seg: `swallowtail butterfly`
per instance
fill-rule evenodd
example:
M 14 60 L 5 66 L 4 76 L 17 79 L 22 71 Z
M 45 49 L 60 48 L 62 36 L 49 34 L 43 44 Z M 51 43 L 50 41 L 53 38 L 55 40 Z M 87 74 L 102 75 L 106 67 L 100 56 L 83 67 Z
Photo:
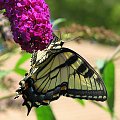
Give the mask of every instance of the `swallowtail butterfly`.
M 57 100 L 61 95 L 74 98 L 84 99 L 88 100 L 105 101 L 107 98 L 107 92 L 103 81 L 99 75 L 87 61 L 82 57 L 71 49 L 62 47 L 63 43 L 64 42 L 59 42 L 59 40 L 57 36 L 55 36 L 54 39 L 48 47 L 44 50 L 39 52 L 35 52 L 32 54 L 31 67 L 30 71 L 26 74 L 25 75 L 24 79 L 20 81 L 19 86 L 20 84 L 20 88 L 16 91 L 17 93 L 16 98 L 20 96 L 21 94 L 24 100 L 23 104 L 24 106 L 25 104 L 28 109 L 28 115 L 32 107 L 38 107 L 42 105 L 47 105 L 52 101 Z

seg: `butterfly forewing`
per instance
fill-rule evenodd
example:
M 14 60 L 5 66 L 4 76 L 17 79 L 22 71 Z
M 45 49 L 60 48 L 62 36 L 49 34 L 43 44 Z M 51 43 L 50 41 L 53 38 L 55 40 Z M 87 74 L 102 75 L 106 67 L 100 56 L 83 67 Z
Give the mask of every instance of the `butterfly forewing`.
M 36 65 L 36 70 L 33 74 L 32 76 L 34 80 L 34 86 L 36 93 L 45 95 L 50 94 L 48 95 L 52 97 L 47 98 L 45 99 L 51 101 L 60 97 L 60 95 L 77 98 L 83 99 L 98 100 L 102 101 L 106 100 L 107 96 L 107 93 L 104 84 L 102 80 L 98 74 L 90 65 L 87 61 L 75 52 L 67 48 L 62 48 L 60 49 L 51 49 L 51 50 L 48 55 L 48 58 L 46 59 L 42 62 Z

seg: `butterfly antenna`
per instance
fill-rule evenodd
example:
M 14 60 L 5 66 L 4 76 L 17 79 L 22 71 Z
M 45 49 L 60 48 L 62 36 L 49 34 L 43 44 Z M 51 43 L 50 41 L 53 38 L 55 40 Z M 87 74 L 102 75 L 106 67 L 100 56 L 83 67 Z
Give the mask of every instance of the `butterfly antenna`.
M 64 43 L 65 43 L 73 41 L 77 41 L 81 39 L 81 38 L 82 37 L 78 36 L 70 39 L 69 38 L 64 41 Z
M 60 40 L 62 40 L 62 35 L 60 30 L 60 38 L 59 36 Z

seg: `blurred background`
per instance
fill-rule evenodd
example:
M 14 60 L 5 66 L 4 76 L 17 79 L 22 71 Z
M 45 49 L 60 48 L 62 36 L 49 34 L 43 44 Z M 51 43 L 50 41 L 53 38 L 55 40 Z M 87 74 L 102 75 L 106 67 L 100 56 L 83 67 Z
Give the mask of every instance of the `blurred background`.
M 120 0 L 58 0 L 45 0 L 49 4 L 51 15 L 51 21 L 53 25 L 55 33 L 62 39 L 65 41 L 65 46 L 75 51 L 85 58 L 101 75 L 106 85 L 108 93 L 108 100 L 104 102 L 99 102 L 82 100 L 62 97 L 58 100 L 51 103 L 50 106 L 45 107 L 41 107 L 37 109 L 32 109 L 32 111 L 28 117 L 26 116 L 27 112 L 26 108 L 21 105 L 23 101 L 22 98 L 15 100 L 14 101 L 15 91 L 19 86 L 19 82 L 23 77 L 26 72 L 30 69 L 30 61 L 31 55 L 21 50 L 19 46 L 14 43 L 12 35 L 10 28 L 9 21 L 2 15 L 3 11 L 0 11 L 0 120 L 16 120 L 14 119 L 23 120 L 82 120 L 120 120 L 120 94 L 119 90 L 120 80 L 120 27 Z

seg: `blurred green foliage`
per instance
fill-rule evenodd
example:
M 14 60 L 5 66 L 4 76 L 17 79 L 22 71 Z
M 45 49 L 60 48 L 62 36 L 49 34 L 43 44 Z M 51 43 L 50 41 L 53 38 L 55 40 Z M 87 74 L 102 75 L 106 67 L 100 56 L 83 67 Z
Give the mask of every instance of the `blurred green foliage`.
M 17 62 L 14 69 L 13 69 L 15 73 L 16 71 L 16 73 L 21 75 L 24 76 L 27 71 L 25 69 L 21 68 L 21 65 L 27 61 L 29 58 L 30 60 L 31 54 L 27 53 L 24 53 L 21 57 Z
M 36 109 L 35 110 L 37 118 L 37 120 L 56 120 L 56 119 L 52 110 L 50 106 L 44 106 L 40 107 Z
M 120 33 L 120 13 L 119 15 L 120 7 L 120 0 L 47 0 L 45 1 L 49 4 L 51 13 L 51 18 L 53 19 L 62 18 L 66 18 L 67 20 L 67 24 L 69 24 L 74 22 L 78 23 L 82 25 L 95 26 L 103 26 L 107 28 L 112 29 Z
M 114 95 L 115 89 L 115 69 L 114 62 L 113 61 L 109 61 L 105 63 L 103 71 L 103 79 L 105 83 L 107 89 L 108 95 L 107 104 L 110 111 L 111 116 L 114 117 L 114 106 L 115 96 L 114 98 L 115 93 Z

